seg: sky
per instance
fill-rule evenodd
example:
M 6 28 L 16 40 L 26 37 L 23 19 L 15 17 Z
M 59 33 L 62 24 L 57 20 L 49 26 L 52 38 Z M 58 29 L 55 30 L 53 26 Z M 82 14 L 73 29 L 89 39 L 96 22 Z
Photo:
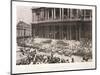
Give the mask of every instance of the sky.
M 33 7 L 27 6 L 17 6 L 16 10 L 17 8 L 17 22 L 22 21 L 26 22 L 27 24 L 31 24 L 32 22 L 32 12 L 31 8 Z

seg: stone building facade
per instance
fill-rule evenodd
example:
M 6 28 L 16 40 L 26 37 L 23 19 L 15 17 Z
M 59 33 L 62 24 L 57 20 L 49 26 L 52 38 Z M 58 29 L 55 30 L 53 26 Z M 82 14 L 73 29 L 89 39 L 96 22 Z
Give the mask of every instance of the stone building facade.
M 59 39 L 74 40 L 81 40 L 83 38 L 90 39 L 91 41 L 92 37 L 92 10 L 88 9 L 80 9 L 64 8 L 51 8 L 41 7 L 39 8 L 32 8 L 32 36 L 35 37 L 44 38 Z
M 17 28 L 17 38 L 26 38 L 31 37 L 32 33 L 30 32 L 32 32 L 31 28 L 32 30 L 31 25 L 28 24 L 22 21 L 19 21 L 16 28 Z

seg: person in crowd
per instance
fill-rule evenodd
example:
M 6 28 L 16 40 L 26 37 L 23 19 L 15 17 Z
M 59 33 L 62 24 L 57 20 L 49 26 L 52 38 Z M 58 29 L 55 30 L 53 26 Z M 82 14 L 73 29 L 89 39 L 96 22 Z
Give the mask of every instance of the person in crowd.
M 69 59 L 68 60 L 67 58 L 66 63 L 69 63 Z
M 73 57 L 71 62 L 74 63 L 74 59 Z

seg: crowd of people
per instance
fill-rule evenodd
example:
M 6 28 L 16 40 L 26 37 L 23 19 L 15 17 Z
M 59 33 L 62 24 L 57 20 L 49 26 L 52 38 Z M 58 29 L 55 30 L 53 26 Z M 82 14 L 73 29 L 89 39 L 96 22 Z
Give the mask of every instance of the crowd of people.
M 82 57 L 77 60 L 80 60 L 82 62 L 86 61 L 85 62 L 89 61 L 89 59 L 92 59 L 92 50 L 91 41 L 86 41 L 88 42 L 84 41 L 86 42 L 71 40 L 53 40 L 51 39 L 43 41 L 44 40 L 39 41 L 38 39 L 39 43 L 35 42 L 37 40 L 33 40 L 31 37 L 31 39 L 27 38 L 29 39 L 24 39 L 24 41 L 22 42 L 22 40 L 20 44 L 20 42 L 16 43 L 18 44 L 17 52 L 16 50 L 17 56 L 16 65 L 20 65 L 35 64 L 42 64 L 46 63 L 44 64 L 50 63 L 48 64 L 53 63 L 72 63 L 76 62 L 76 58 L 72 57 L 75 55 L 76 56 Z M 24 42 L 24 45 L 22 44 Z
M 41 52 L 39 53 L 35 51 L 37 50 L 31 51 L 21 51 L 20 49 L 20 55 L 23 57 L 19 57 L 23 59 L 18 59 L 16 64 L 19 65 L 32 64 L 37 64 L 46 63 L 44 64 L 51 63 L 67 63 L 74 62 L 74 58 L 71 58 L 71 60 L 62 58 L 56 56 L 55 57 L 53 53 L 49 54 L 46 54 L 45 52 L 45 54 Z M 24 57 L 26 58 L 23 58 Z

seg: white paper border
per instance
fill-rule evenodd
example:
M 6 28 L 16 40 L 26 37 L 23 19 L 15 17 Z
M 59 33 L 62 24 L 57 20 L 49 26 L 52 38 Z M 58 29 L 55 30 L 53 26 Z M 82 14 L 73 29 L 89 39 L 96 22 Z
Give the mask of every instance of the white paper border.
M 34 3 L 28 2 L 21 2 L 13 1 L 12 4 L 12 73 L 23 73 L 38 72 L 42 72 L 53 71 L 68 70 L 73 70 L 77 69 L 75 70 L 79 69 L 77 70 L 82 69 L 94 69 L 95 67 L 95 48 L 96 50 L 95 45 L 95 7 L 91 6 L 87 6 L 71 5 L 56 4 L 40 3 L 36 3 L 32 2 Z M 93 46 L 91 47 L 93 47 L 92 52 L 93 50 L 93 62 L 76 63 L 72 63 L 56 64 L 48 64 L 32 65 L 23 65 L 25 66 L 20 65 L 16 66 L 16 26 L 17 22 L 16 18 L 17 20 L 16 16 L 17 18 L 16 13 L 16 6 L 31 6 L 35 7 L 33 6 L 38 7 L 51 7 L 66 8 L 71 8 L 86 9 L 92 9 L 93 12 L 92 13 L 93 16 L 92 21 L 92 38 L 93 38 L 92 40 L 93 44 L 92 42 Z

